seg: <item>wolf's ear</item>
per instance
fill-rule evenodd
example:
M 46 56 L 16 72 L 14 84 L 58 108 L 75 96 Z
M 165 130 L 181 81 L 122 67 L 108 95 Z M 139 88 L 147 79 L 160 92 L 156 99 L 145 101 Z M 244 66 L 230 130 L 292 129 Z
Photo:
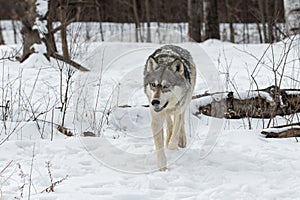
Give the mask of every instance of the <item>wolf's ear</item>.
M 184 66 L 182 62 L 180 60 L 176 59 L 172 64 L 171 67 L 172 71 L 177 72 L 181 75 L 185 74 L 184 73 Z
M 146 71 L 147 73 L 150 72 L 154 71 L 158 66 L 157 62 L 155 60 L 152 56 L 150 56 L 147 61 L 146 64 Z

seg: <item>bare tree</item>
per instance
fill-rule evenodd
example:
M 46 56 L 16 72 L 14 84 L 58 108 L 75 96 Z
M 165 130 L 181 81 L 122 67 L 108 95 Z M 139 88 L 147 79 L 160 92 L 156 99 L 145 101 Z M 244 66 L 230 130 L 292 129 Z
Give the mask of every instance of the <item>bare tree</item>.
M 264 42 L 268 42 L 267 30 L 266 25 L 265 13 L 264 10 L 265 12 L 265 7 L 264 0 L 258 0 L 259 9 L 260 19 L 262 25 L 264 38 Z
M 41 38 L 39 37 L 39 33 L 37 29 L 35 29 L 31 28 L 35 25 L 35 19 L 39 17 L 36 11 L 36 7 L 35 4 L 36 0 L 28 0 L 24 1 L 18 1 L 18 6 L 20 7 L 19 12 L 19 17 L 21 22 L 23 26 L 21 30 L 22 37 L 23 41 L 23 52 L 22 57 L 18 58 L 20 62 L 22 62 L 28 58 L 33 52 L 34 54 L 34 49 L 31 47 L 35 44 L 41 44 Z
M 137 0 L 132 0 L 132 6 L 134 18 L 136 28 L 135 33 L 136 42 L 139 42 L 139 37 L 140 25 L 140 21 L 138 13 L 137 2 Z M 142 39 L 141 37 L 140 39 Z
M 15 9 L 13 9 L 12 12 L 12 25 L 14 37 L 14 43 L 17 44 L 17 32 L 16 23 L 18 22 L 16 22 L 18 19 L 18 14 L 17 14 Z
M 232 13 L 231 9 L 229 5 L 229 0 L 223 0 L 224 2 L 225 8 L 224 6 L 224 11 L 226 19 L 229 24 L 230 36 L 230 42 L 234 43 L 235 41 L 234 34 L 233 19 Z
M 149 4 L 149 0 L 145 0 L 146 17 L 147 23 L 147 37 L 146 41 L 149 42 L 151 42 L 151 31 L 150 16 L 150 11 Z
M 199 42 L 201 41 L 201 19 L 200 12 L 201 14 L 200 5 L 200 0 L 188 0 L 188 27 L 189 25 L 188 31 L 189 37 L 193 39 L 194 41 Z
M 67 0 L 60 0 L 60 12 L 61 28 L 60 32 L 61 34 L 62 50 L 64 59 L 66 60 L 70 60 L 69 51 L 67 39 L 67 17 L 68 19 L 67 12 L 68 5 L 67 4 Z
M 2 32 L 2 26 L 0 22 L 0 45 L 1 45 L 5 44 Z
M 205 37 L 206 39 L 211 38 L 220 39 L 219 21 L 218 18 L 218 5 L 217 0 L 203 0 L 203 11 L 204 15 L 205 31 Z
M 45 34 L 45 42 L 47 43 L 46 48 L 47 46 L 47 56 L 48 58 L 57 51 L 56 43 L 55 41 L 53 28 L 53 22 L 55 17 L 56 9 L 59 6 L 58 1 L 48 1 L 48 5 L 47 22 L 47 30 L 51 30 L 46 33 Z
M 23 26 L 21 32 L 23 40 L 23 52 L 22 56 L 17 59 L 21 62 L 26 60 L 31 54 L 36 53 L 34 47 L 33 49 L 34 44 L 42 44 L 46 46 L 47 52 L 38 52 L 44 54 L 48 59 L 51 57 L 62 61 L 81 71 L 89 71 L 85 67 L 70 59 L 66 36 L 66 27 L 76 19 L 68 19 L 65 9 L 67 8 L 63 6 L 66 0 L 61 0 L 60 5 L 61 9 L 60 16 L 63 19 L 61 25 L 53 29 L 52 25 L 53 17 L 53 13 L 58 6 L 50 3 L 54 1 L 49 1 L 50 5 L 49 4 L 50 12 L 45 13 L 45 16 L 41 16 L 37 13 L 36 6 L 36 0 L 27 0 L 25 1 L 18 1 L 19 10 L 19 17 Z M 61 31 L 62 41 L 62 45 L 63 55 L 59 55 L 57 52 L 54 38 L 53 34 L 57 32 L 57 31 Z M 47 20 L 47 27 L 40 27 L 36 24 L 36 20 Z M 39 30 L 44 28 L 48 30 Z
M 269 6 L 271 2 L 269 1 L 271 0 L 265 0 L 265 8 L 267 20 L 268 30 L 268 42 L 271 43 L 274 41 L 273 28 L 274 17 L 273 16 L 271 12 L 271 7 Z
M 94 0 L 96 6 L 96 10 L 99 22 L 99 29 L 101 37 L 101 41 L 104 41 L 104 37 L 102 25 L 102 20 L 103 22 L 102 17 L 100 11 L 101 5 L 98 0 Z

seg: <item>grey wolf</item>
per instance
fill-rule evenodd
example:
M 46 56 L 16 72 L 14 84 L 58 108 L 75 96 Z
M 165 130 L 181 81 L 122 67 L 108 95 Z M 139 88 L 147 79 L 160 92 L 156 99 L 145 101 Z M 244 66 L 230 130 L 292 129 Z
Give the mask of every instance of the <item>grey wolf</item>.
M 184 123 L 184 117 L 185 111 L 190 102 L 191 101 L 196 79 L 196 68 L 190 53 L 186 50 L 178 46 L 172 45 L 165 45 L 158 49 L 151 55 L 148 58 L 144 70 L 144 91 L 149 101 L 151 116 L 152 117 L 151 124 L 156 150 L 157 161 L 157 165 L 161 172 L 167 170 L 167 162 L 164 150 L 164 140 L 163 125 L 165 121 L 167 122 L 166 135 L 166 147 L 171 150 L 176 149 L 179 147 L 183 148 L 186 147 L 186 137 Z

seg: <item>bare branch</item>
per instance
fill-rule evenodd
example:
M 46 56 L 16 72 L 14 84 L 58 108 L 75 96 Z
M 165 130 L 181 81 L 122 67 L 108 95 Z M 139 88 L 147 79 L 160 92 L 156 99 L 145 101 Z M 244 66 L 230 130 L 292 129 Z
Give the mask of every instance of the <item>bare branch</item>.
M 90 70 L 84 67 L 78 63 L 70 59 L 68 60 L 66 60 L 63 56 L 56 53 L 52 54 L 51 57 L 52 57 L 59 60 L 64 62 L 81 71 L 88 71 Z

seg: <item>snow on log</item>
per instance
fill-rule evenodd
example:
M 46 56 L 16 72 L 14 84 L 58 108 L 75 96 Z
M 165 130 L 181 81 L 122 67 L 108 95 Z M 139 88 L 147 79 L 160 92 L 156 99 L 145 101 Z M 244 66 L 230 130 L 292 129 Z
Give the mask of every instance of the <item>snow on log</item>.
M 300 89 L 280 89 L 272 86 L 265 89 L 259 90 L 254 90 L 243 92 L 226 92 L 222 93 L 221 98 L 216 100 L 215 95 L 221 93 L 216 93 L 212 94 L 206 93 L 201 95 L 197 95 L 193 97 L 192 106 L 198 110 L 194 114 L 202 114 L 215 117 L 223 117 L 232 119 L 236 119 L 248 117 L 257 118 L 270 118 L 278 115 L 282 116 L 296 113 L 300 111 Z M 224 113 L 216 115 L 214 110 L 218 110 Z
M 279 138 L 296 137 L 300 137 L 300 123 L 296 123 L 287 125 L 280 126 L 276 126 L 271 128 L 263 129 L 261 133 L 262 134 L 266 136 L 266 138 Z

